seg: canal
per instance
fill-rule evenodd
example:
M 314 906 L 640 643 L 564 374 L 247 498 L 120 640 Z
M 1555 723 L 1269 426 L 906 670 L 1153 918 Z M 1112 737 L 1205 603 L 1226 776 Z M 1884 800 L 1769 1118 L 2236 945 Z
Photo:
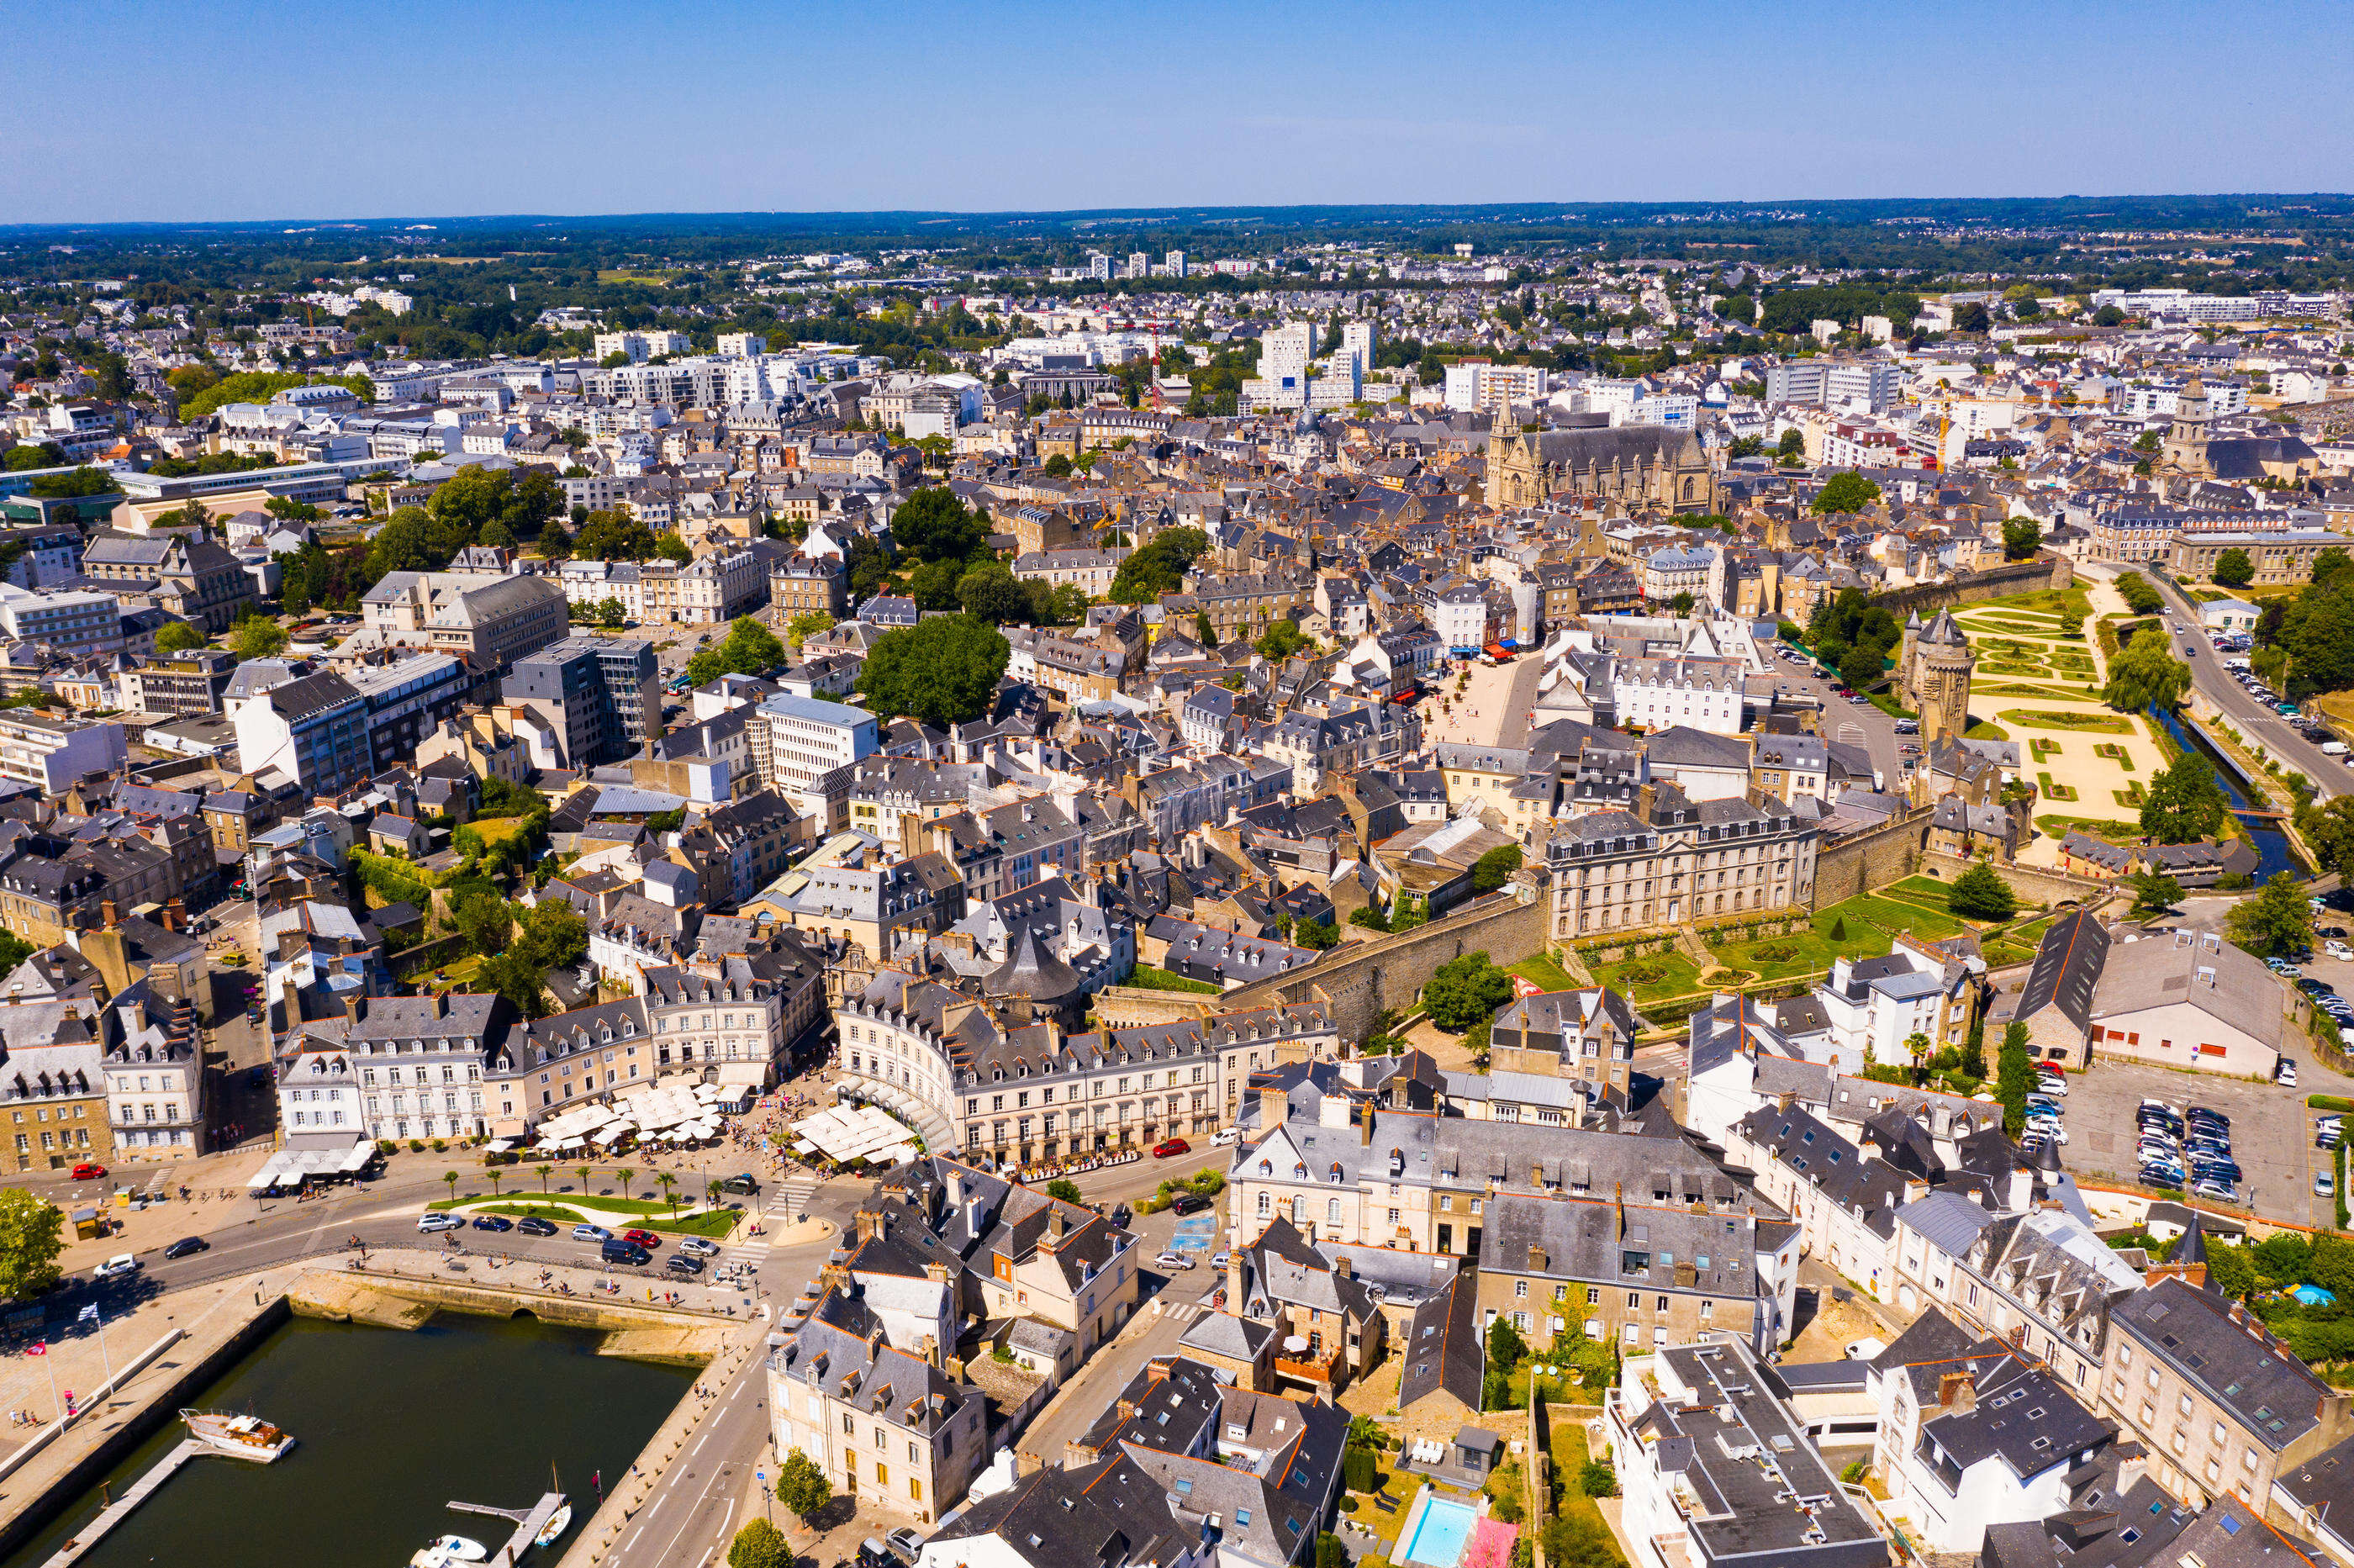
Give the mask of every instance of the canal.
M 397 1568 L 437 1535 L 461 1533 L 496 1550 L 512 1528 L 504 1520 L 448 1511 L 451 1499 L 524 1510 L 549 1488 L 551 1464 L 576 1509 L 572 1533 L 525 1563 L 553 1563 L 597 1508 L 596 1472 L 610 1489 L 692 1383 L 694 1370 L 597 1355 L 600 1334 L 537 1323 L 443 1314 L 414 1332 L 293 1319 L 191 1403 L 200 1408 L 253 1412 L 294 1435 L 299 1446 L 272 1466 L 208 1457 L 185 1467 L 81 1561 L 91 1568 L 172 1563 L 177 1568 Z M 95 1489 L 0 1566 L 36 1568 L 102 1506 Z M 187 1435 L 174 1420 L 105 1478 L 116 1494 Z
M 2260 855 L 2260 863 L 2253 877 L 2260 884 L 2278 871 L 2288 871 L 2295 878 L 2305 879 L 2311 874 L 2274 818 L 2249 815 L 2247 810 L 2256 799 L 2238 766 L 2210 743 L 2202 733 L 2174 712 L 2152 706 L 2147 714 L 2165 727 L 2179 747 L 2197 752 L 2213 766 L 2217 779 L 2231 804 L 2233 815 Z

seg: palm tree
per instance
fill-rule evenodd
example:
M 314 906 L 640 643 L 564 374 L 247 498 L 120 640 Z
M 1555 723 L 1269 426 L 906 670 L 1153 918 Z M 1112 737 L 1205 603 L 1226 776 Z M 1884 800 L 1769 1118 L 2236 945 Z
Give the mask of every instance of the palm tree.
M 447 1171 L 442 1178 L 451 1195 L 451 1200 L 454 1201 L 454 1189 L 460 1179 L 460 1174 L 454 1171 Z
M 711 1203 L 715 1208 L 719 1203 L 723 1189 L 721 1181 L 715 1179 L 707 1182 L 706 1192 Z
M 677 1204 L 673 1189 L 676 1178 L 667 1171 L 657 1173 L 656 1180 L 664 1191 L 665 1197 L 673 1205 L 674 1219 L 677 1213 Z
M 542 1181 L 544 1196 L 547 1196 L 549 1189 L 548 1185 L 551 1174 L 551 1168 L 546 1162 L 541 1162 L 537 1169 L 537 1173 Z
M 585 1197 L 593 1168 L 585 1164 L 575 1169 L 581 1184 L 581 1190 Z
M 617 1177 L 623 1188 L 623 1194 L 626 1201 L 630 1196 L 631 1184 L 637 1173 L 633 1169 L 620 1169 L 616 1173 Z
M 502 1195 L 503 1171 L 496 1168 L 490 1168 L 487 1172 L 488 1179 L 493 1187 L 494 1196 Z

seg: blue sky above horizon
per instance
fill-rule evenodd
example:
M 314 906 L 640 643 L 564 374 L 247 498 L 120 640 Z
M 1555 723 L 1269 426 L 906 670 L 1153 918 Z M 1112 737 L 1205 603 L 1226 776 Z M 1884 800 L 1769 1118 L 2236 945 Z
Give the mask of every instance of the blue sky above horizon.
M 0 223 L 192 221 L 532 213 L 1054 209 L 1179 205 L 1750 200 L 2344 190 L 2354 161 L 2354 119 L 2341 103 L 2354 53 L 2348 7 L 2290 0 L 2256 7 L 2183 3 L 1731 4 L 1269 5 L 1172 0 L 1157 5 L 811 5 L 408 4 L 113 0 L 98 7 L 16 3 L 3 11 L 19 70 L 10 74 L 10 158 L 0 163 Z

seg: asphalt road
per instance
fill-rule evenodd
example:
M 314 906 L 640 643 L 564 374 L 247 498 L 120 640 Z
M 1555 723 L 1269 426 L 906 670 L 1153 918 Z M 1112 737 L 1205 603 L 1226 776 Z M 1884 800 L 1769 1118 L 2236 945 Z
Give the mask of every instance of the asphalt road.
M 1870 703 L 1851 704 L 1833 692 L 1834 681 L 1816 677 L 1802 650 L 1793 650 L 1800 654 L 1800 662 L 1776 658 L 1768 675 L 1777 693 L 1811 694 L 1822 705 L 1822 730 L 1824 738 L 1865 747 L 1880 772 L 1883 788 L 1893 794 L 1902 789 L 1904 758 L 1900 751 L 1901 742 L 1918 738 L 1897 736 L 1893 717 Z M 1765 645 L 1776 651 L 1787 646 L 1776 641 Z
M 2216 652 L 2200 620 L 2200 606 L 2167 580 L 2148 578 L 2168 601 L 2180 628 L 2171 635 L 2177 654 L 2190 665 L 2196 688 L 2220 708 L 2241 733 L 2261 741 L 2267 750 L 2314 781 L 2323 798 L 2354 792 L 2354 771 L 2341 759 L 2328 757 L 2297 733 L 2282 715 L 2248 694 L 2222 662 L 2225 655 Z

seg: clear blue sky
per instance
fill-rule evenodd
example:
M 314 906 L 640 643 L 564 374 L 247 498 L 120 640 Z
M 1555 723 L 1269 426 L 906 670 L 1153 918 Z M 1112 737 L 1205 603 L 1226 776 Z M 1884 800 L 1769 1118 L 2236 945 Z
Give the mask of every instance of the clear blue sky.
M 2341 4 L 1847 3 L 1420 4 L 1140 3 L 566 5 L 443 0 L 62 5 L 9 4 L 8 158 L 0 162 L 0 223 L 716 210 L 1033 209 L 1182 204 L 1670 200 L 2337 190 L 2354 183 L 2354 117 L 2344 110 L 2354 30 Z

